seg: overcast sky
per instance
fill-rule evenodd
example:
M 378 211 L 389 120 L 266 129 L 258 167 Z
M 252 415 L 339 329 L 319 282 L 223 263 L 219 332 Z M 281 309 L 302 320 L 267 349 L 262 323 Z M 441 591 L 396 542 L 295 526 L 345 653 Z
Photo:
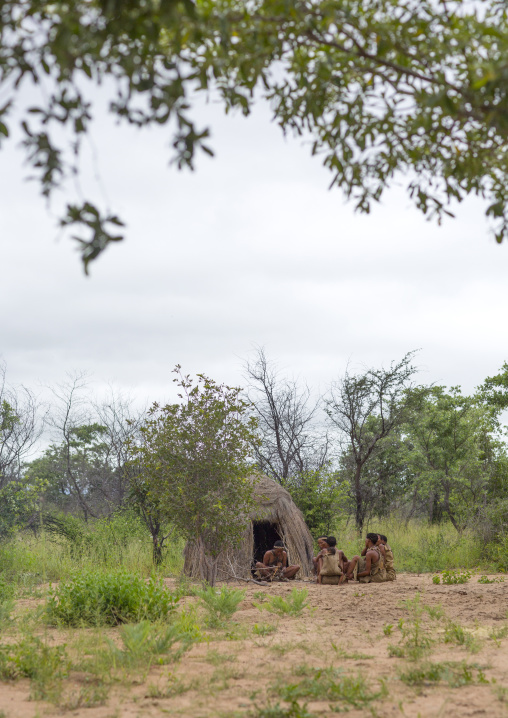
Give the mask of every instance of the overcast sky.
M 87 279 L 72 241 L 56 241 L 56 221 L 39 196 L 36 184 L 23 182 L 22 155 L 11 147 L 2 152 L 0 238 L 0 354 L 6 362 L 9 382 L 33 387 L 58 382 L 70 370 L 89 370 L 99 390 L 106 382 L 129 391 L 141 401 L 167 397 L 174 365 L 180 362 L 187 373 L 204 372 L 223 382 L 241 384 L 242 362 L 258 344 L 290 375 L 301 377 L 319 391 L 343 371 L 348 360 L 354 365 L 381 366 L 419 347 L 420 381 L 462 386 L 469 392 L 508 358 L 506 329 L 508 246 L 498 246 L 488 232 L 482 203 L 472 199 L 457 208 L 457 220 L 448 220 L 440 227 L 425 220 L 403 192 L 404 178 L 368 216 L 356 214 L 337 190 L 327 190 L 331 176 L 300 139 L 284 139 L 266 107 L 259 105 L 251 118 L 224 116 L 219 108 L 209 104 L 198 111 L 202 124 L 211 123 L 215 159 L 200 158 L 195 174 L 169 168 L 168 132 L 119 128 L 105 119 L 94 130 L 94 151 L 88 149 L 91 171 L 100 173 L 99 185 L 85 166 L 85 187 L 100 198 L 105 191 L 112 207 L 128 224 L 128 240 L 112 247 L 93 265 Z

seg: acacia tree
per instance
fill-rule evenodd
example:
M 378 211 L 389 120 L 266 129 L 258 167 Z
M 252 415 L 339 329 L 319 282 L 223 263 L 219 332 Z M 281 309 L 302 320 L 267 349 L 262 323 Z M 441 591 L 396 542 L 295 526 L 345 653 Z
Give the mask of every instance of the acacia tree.
M 241 398 L 241 389 L 218 384 L 204 375 L 198 375 L 197 382 L 181 374 L 181 366 L 175 369 L 180 402 L 163 406 L 153 404 L 141 429 L 139 445 L 131 444 L 132 460 L 147 499 L 157 504 L 183 537 L 196 544 L 202 557 L 201 568 L 202 578 L 211 585 L 215 584 L 218 560 L 222 554 L 240 541 L 246 526 L 248 514 L 254 506 L 251 453 L 255 435 L 256 420 L 248 415 L 249 403 Z
M 313 154 L 320 154 L 333 175 L 332 184 L 342 188 L 360 211 L 368 212 L 397 174 L 409 172 L 408 191 L 421 212 L 439 217 L 450 213 L 449 202 L 474 194 L 485 197 L 498 242 L 508 233 L 508 89 L 506 65 L 508 50 L 508 7 L 499 0 L 483 0 L 482 4 L 460 0 L 180 0 L 52 0 L 4 0 L 0 6 L 0 140 L 9 137 L 12 111 L 17 109 L 24 138 L 23 147 L 47 197 L 76 174 L 83 137 L 91 130 L 95 86 L 102 85 L 109 98 L 109 111 L 114 117 L 141 127 L 169 124 L 173 132 L 173 146 L 178 167 L 192 167 L 196 150 L 213 153 L 207 144 L 208 128 L 198 128 L 191 115 L 194 94 L 216 90 L 226 110 L 237 107 L 246 115 L 259 96 L 269 101 L 281 130 L 311 134 Z M 112 242 L 123 238 L 122 221 L 113 213 L 96 205 L 91 197 L 68 203 L 61 225 L 77 229 L 85 268 Z M 30 82 L 42 91 L 31 107 L 19 107 L 20 90 Z
M 368 503 L 370 488 L 365 476 L 365 466 L 381 449 L 383 440 L 405 421 L 407 413 L 407 391 L 411 385 L 411 379 L 417 370 L 412 364 L 414 352 L 409 352 L 397 363 L 392 362 L 389 369 L 370 369 L 362 373 L 354 374 L 347 370 L 341 378 L 332 384 L 329 394 L 325 400 L 327 414 L 331 423 L 338 431 L 344 446 L 344 451 L 350 454 L 351 471 L 349 475 L 351 487 L 351 493 L 355 508 L 355 521 L 357 529 L 361 531 L 369 508 Z

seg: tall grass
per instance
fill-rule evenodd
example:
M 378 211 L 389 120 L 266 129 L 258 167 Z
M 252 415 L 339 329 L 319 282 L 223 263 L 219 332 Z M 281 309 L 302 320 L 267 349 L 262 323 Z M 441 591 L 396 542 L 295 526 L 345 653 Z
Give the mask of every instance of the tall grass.
M 461 536 L 449 522 L 437 525 L 414 519 L 407 523 L 392 517 L 388 519 L 377 519 L 365 526 L 360 539 L 352 522 L 340 524 L 335 528 L 338 547 L 345 551 L 348 558 L 363 550 L 366 532 L 381 532 L 387 536 L 389 544 L 394 552 L 396 570 L 406 572 L 432 572 L 446 569 L 471 568 L 486 564 L 480 540 L 471 533 L 464 532 Z
M 84 526 L 86 540 L 75 542 L 52 535 L 44 530 L 40 531 L 36 535 L 24 533 L 7 542 L 0 543 L 0 573 L 7 580 L 28 592 L 42 582 L 59 580 L 69 578 L 78 570 L 114 570 L 122 569 L 143 576 L 149 576 L 154 572 L 151 536 L 136 515 L 131 513 L 122 513 L 107 519 L 99 520 Z M 183 540 L 175 538 L 163 553 L 163 561 L 156 572 L 165 576 L 179 574 L 183 565 Z

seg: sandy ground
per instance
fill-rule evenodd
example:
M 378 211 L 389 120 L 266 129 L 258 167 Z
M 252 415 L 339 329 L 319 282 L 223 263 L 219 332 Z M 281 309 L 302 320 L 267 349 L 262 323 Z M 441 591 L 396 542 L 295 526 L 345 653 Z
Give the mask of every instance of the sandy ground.
M 467 584 L 446 586 L 432 584 L 432 576 L 403 574 L 394 583 L 342 586 L 322 586 L 300 581 L 265 586 L 245 585 L 246 597 L 234 617 L 233 640 L 227 640 L 224 631 L 212 632 L 210 641 L 197 644 L 176 664 L 152 667 L 147 676 L 139 675 L 112 684 L 105 705 L 94 707 L 64 708 L 29 700 L 30 682 L 25 679 L 10 683 L 0 683 L 0 718 L 29 718 L 67 714 L 91 718 L 110 718 L 171 715 L 185 718 L 258 716 L 267 717 L 266 708 L 278 704 L 286 711 L 290 705 L 280 700 L 280 687 L 298 683 L 305 668 L 339 668 L 349 675 L 363 674 L 372 690 L 378 690 L 383 683 L 385 695 L 360 708 L 307 698 L 299 701 L 300 705 L 307 703 L 307 713 L 318 716 L 335 716 L 339 710 L 347 710 L 351 718 L 362 716 L 424 718 L 431 717 L 508 716 L 508 637 L 492 640 L 492 632 L 502 635 L 504 626 L 508 626 L 508 581 L 489 585 L 478 584 L 476 575 Z M 480 668 L 486 682 L 452 687 L 442 682 L 409 687 L 400 678 L 400 673 L 416 666 L 404 657 L 389 657 L 389 645 L 398 645 L 402 637 L 398 621 L 410 622 L 410 615 L 403 603 L 419 594 L 421 604 L 433 607 L 441 606 L 445 615 L 439 620 L 424 612 L 422 620 L 424 632 L 434 640 L 427 661 L 465 661 Z M 295 587 L 308 588 L 310 609 L 305 609 L 300 617 L 278 617 L 254 607 L 255 593 L 286 595 Z M 475 653 L 463 646 L 443 642 L 445 627 L 450 620 L 461 625 L 477 638 Z M 169 679 L 191 688 L 171 697 L 163 697 Z M 266 636 L 255 635 L 252 630 L 255 624 L 273 624 L 276 632 Z M 69 643 L 69 633 L 50 628 L 49 641 Z M 73 673 L 68 680 L 70 694 L 78 692 L 85 678 Z M 273 718 L 285 716 L 300 718 L 299 713 L 274 713 Z M 195 599 L 181 599 L 184 605 Z

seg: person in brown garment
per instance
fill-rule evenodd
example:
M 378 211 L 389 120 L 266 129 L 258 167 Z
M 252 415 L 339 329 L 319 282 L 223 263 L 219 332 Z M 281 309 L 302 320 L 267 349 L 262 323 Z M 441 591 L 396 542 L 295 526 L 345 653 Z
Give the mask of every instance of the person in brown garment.
M 273 549 L 266 551 L 262 562 L 256 562 L 256 567 L 258 570 L 260 577 L 269 579 L 275 577 L 287 580 L 294 579 L 296 573 L 300 570 L 300 566 L 296 565 L 292 565 L 288 566 L 287 555 L 283 542 L 279 540 L 274 542 Z
M 378 534 L 368 533 L 366 539 L 364 552 L 365 556 L 355 556 L 349 561 L 346 579 L 351 580 L 354 578 L 360 582 L 364 583 L 373 582 L 384 582 L 386 579 L 386 573 L 384 567 L 384 561 L 382 553 L 377 544 L 379 538 Z

